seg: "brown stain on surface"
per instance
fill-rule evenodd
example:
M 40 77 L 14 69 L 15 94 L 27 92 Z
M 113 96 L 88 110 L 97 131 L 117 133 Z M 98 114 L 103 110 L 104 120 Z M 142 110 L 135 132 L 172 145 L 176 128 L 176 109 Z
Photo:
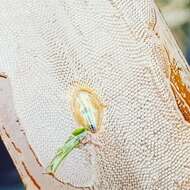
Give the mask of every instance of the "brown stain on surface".
M 26 172 L 26 173 L 29 177 L 37 189 L 41 190 L 41 189 L 40 185 L 36 182 L 35 178 L 31 175 L 27 167 L 23 161 L 22 164 L 24 168 L 24 169 Z
M 153 7 L 151 10 L 152 15 L 151 13 L 151 15 L 148 25 L 149 30 L 155 31 L 155 30 L 157 23 L 157 16 L 156 11 Z
M 19 153 L 22 153 L 21 149 L 17 147 L 15 143 L 13 142 L 11 142 L 11 143 L 16 151 Z
M 184 117 L 185 120 L 190 123 L 190 90 L 186 84 L 185 84 L 183 80 L 180 72 L 181 70 L 177 65 L 175 62 L 175 60 L 174 59 L 170 66 L 170 79 L 171 85 L 175 98 L 177 104 L 179 109 Z
M 0 74 L 0 78 L 8 79 L 6 78 L 8 77 L 4 74 Z
M 172 90 L 178 107 L 182 115 L 187 122 L 190 123 L 190 90 L 188 86 L 186 85 L 184 80 L 182 77 L 181 73 L 183 72 L 182 68 L 181 68 L 177 65 L 176 61 L 170 53 L 166 47 L 163 47 L 163 54 L 165 58 L 165 68 L 167 72 L 165 73 L 167 78 L 169 78 L 171 87 Z M 188 72 L 189 72 L 188 68 L 187 71 Z M 190 76 L 190 73 L 189 74 Z
M 51 176 L 53 179 L 60 183 L 65 185 L 65 183 L 64 183 L 56 177 L 55 176 L 53 173 L 48 173 L 47 175 Z
M 12 141 L 11 142 L 11 143 L 16 151 L 19 153 L 22 153 L 21 149 L 17 147 L 15 143 Z M 3 127 L 4 132 L 7 137 L 7 138 L 11 139 L 11 138 L 5 127 Z
M 6 136 L 8 137 L 6 138 L 10 138 L 10 136 L 6 129 L 4 128 L 6 127 L 2 127 L 4 131 Z
M 29 148 L 34 156 L 36 160 L 40 167 L 42 167 L 42 165 L 38 158 L 37 157 L 35 153 L 30 144 L 29 143 Z

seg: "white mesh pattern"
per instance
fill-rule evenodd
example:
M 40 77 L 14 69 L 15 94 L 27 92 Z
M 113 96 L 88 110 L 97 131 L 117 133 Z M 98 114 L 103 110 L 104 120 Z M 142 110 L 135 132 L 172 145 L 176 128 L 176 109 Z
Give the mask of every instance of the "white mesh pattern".
M 77 0 L 39 0 L 33 1 L 21 0 L 0 0 L 0 68 L 8 73 L 12 83 L 15 106 L 21 122 L 25 128 L 29 142 L 45 168 L 55 154 L 56 150 L 62 145 L 72 131 L 77 125 L 73 118 L 70 106 L 70 92 L 75 82 L 87 85 L 95 90 L 107 107 L 103 120 L 104 132 L 98 135 L 98 140 L 103 146 L 99 149 L 90 144 L 72 152 L 57 173 L 57 177 L 64 182 L 69 183 L 77 187 L 86 187 L 90 186 L 100 190 L 143 189 L 155 190 L 178 189 L 178 182 L 187 180 L 190 176 L 189 169 L 184 167 L 190 165 L 190 132 L 187 128 L 177 110 L 167 81 L 160 64 L 161 57 L 155 56 L 158 44 L 155 37 L 148 28 L 148 24 L 152 17 L 152 1 L 144 0 Z M 177 126 L 181 127 L 185 131 L 180 133 Z

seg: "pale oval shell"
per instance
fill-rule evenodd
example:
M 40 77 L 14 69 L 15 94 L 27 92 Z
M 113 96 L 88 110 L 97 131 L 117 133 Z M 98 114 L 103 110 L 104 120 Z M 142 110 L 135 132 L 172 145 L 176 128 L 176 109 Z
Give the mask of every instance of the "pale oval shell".
M 102 119 L 103 112 L 105 105 L 103 105 L 96 94 L 92 89 L 84 87 L 80 87 L 82 88 L 77 88 L 74 92 L 72 103 L 73 114 L 75 119 L 80 126 L 85 127 L 89 130 L 94 133 L 98 131 L 100 128 L 101 123 Z

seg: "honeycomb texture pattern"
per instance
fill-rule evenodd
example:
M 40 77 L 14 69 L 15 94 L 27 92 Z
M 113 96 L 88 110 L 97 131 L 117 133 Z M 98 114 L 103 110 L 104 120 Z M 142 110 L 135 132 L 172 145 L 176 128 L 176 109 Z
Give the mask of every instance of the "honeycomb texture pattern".
M 57 179 L 76 187 L 90 187 L 97 190 L 178 190 L 181 182 L 190 180 L 190 132 L 189 127 L 184 121 L 178 110 L 167 78 L 160 63 L 163 58 L 161 54 L 157 54 L 159 43 L 155 34 L 150 28 L 152 19 L 154 22 L 153 5 L 152 0 L 41 0 L 0 0 L 0 71 L 6 72 L 11 81 L 15 107 L 20 121 L 24 127 L 29 142 L 45 169 L 54 156 L 56 151 L 68 137 L 73 129 L 77 127 L 70 108 L 70 101 L 71 91 L 75 83 L 84 84 L 95 90 L 99 97 L 107 106 L 103 118 L 103 132 L 96 135 L 101 145 L 100 149 L 90 144 L 77 149 L 70 154 L 56 174 Z

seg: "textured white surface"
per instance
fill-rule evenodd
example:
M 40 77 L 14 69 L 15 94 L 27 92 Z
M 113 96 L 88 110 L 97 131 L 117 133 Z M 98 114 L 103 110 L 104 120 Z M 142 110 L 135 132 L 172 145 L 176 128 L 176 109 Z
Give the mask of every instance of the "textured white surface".
M 79 187 L 93 187 L 100 190 L 141 189 L 155 190 L 178 189 L 178 183 L 189 180 L 190 174 L 190 131 L 178 110 L 161 62 L 163 58 L 158 52 L 159 42 L 154 32 L 150 29 L 151 21 L 155 19 L 153 3 L 147 0 L 66 0 L 38 0 L 34 1 L 20 0 L 0 0 L 0 69 L 8 74 L 11 81 L 15 106 L 16 110 L 21 122 L 25 129 L 28 140 L 36 154 L 46 168 L 56 151 L 64 142 L 77 125 L 73 118 L 70 106 L 70 93 L 74 83 L 84 84 L 94 89 L 107 106 L 103 120 L 104 131 L 96 137 L 103 146 L 99 149 L 90 144 L 72 152 L 57 173 L 57 177 L 64 182 Z

